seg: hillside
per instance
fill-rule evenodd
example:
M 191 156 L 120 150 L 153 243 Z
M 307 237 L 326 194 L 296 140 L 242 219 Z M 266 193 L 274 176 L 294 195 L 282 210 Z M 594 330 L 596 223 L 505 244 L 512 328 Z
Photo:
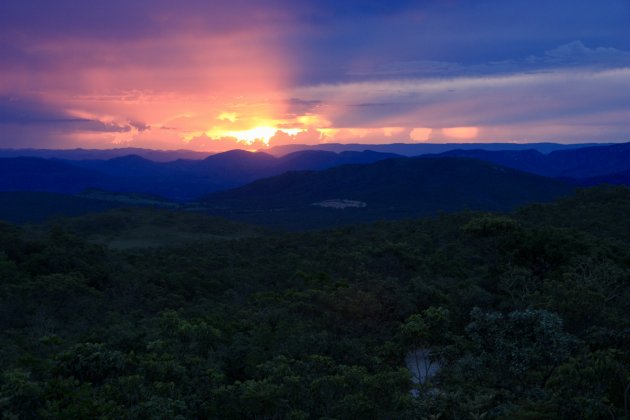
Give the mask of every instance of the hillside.
M 147 207 L 143 208 L 117 208 L 107 211 L 54 220 L 55 225 L 79 235 L 92 243 L 100 244 L 113 249 L 134 249 L 181 246 L 182 244 L 197 243 L 213 240 L 228 240 L 261 236 L 268 233 L 265 229 L 242 224 L 227 220 L 195 213 Z M 47 224 L 38 229 L 39 233 L 49 230 L 51 225 Z
M 238 225 L 198 215 L 146 210 L 134 211 L 118 210 L 35 228 L 0 223 L 0 410 L 8 418 L 138 418 L 279 419 L 284 418 L 393 419 L 446 418 L 574 419 L 581 418 L 625 418 L 630 371 L 630 236 L 617 234 L 619 216 L 630 213 L 630 192 L 624 188 L 594 188 L 554 203 L 537 205 L 516 214 L 460 213 L 425 219 L 389 222 L 310 232 L 250 235 Z M 152 233 L 172 233 L 174 242 L 150 245 Z M 433 366 L 429 374 L 422 367 Z
M 318 170 L 349 163 L 368 163 L 390 158 L 396 155 L 368 151 L 336 153 L 317 151 L 298 152 L 278 158 L 268 154 L 235 150 L 216 154 L 200 160 L 189 160 L 181 159 L 169 162 L 156 162 L 137 155 L 128 155 L 105 160 L 59 160 L 28 157 L 0 158 L 0 191 L 44 191 L 71 194 L 75 194 L 89 188 L 96 188 L 116 192 L 153 194 L 180 201 L 189 201 L 211 192 L 240 186 L 257 179 L 280 174 L 290 170 Z
M 147 159 L 159 162 L 166 162 L 181 159 L 203 159 L 210 154 L 206 152 L 199 152 L 188 150 L 166 150 L 135 148 L 92 149 L 85 149 L 81 148 L 73 149 L 37 149 L 33 148 L 17 149 L 6 149 L 0 149 L 0 157 L 35 157 L 49 159 L 74 160 L 105 160 L 132 155 L 137 155 Z
M 544 154 L 536 150 L 503 150 L 499 151 L 481 150 L 454 150 L 443 153 L 439 156 L 451 156 L 474 158 L 498 164 L 520 170 L 550 177 L 581 178 L 591 178 L 611 175 L 630 170 L 630 143 L 620 143 L 622 144 L 603 145 L 564 150 L 555 150 L 548 154 Z
M 195 200 L 210 193 L 239 187 L 259 179 L 271 177 L 291 171 L 319 171 L 350 164 L 369 164 L 401 156 L 396 154 L 367 150 L 355 151 L 338 148 L 340 152 L 320 150 L 303 150 L 278 156 L 266 153 L 235 150 L 215 154 L 199 160 L 181 159 L 168 162 L 157 162 L 135 154 L 108 159 L 86 160 L 62 160 L 28 157 L 0 158 L 0 191 L 43 191 L 70 194 L 75 194 L 91 187 L 114 192 L 151 194 L 182 202 Z M 554 144 L 539 144 L 541 150 L 553 150 L 548 155 L 536 150 L 522 150 L 523 145 L 506 146 L 498 144 L 486 146 L 490 148 L 504 146 L 509 150 L 451 150 L 437 157 L 465 157 L 479 159 L 499 165 L 543 176 L 576 179 L 575 185 L 595 185 L 606 182 L 627 184 L 630 165 L 630 143 L 589 147 L 585 145 L 563 146 L 556 151 Z M 427 145 L 424 150 L 443 150 L 454 145 Z M 449 177 L 444 173 L 439 173 L 441 177 Z M 415 145 L 399 145 L 407 148 Z M 385 191 L 379 191 L 377 195 L 383 195 Z M 404 154 L 408 149 L 399 149 Z
M 78 167 L 64 162 L 30 157 L 19 157 L 17 158 L 0 158 L 0 191 L 42 191 L 66 193 L 77 193 L 86 188 L 100 186 L 107 178 L 94 170 Z
M 579 179 L 580 183 L 585 186 L 594 186 L 604 184 L 617 185 L 621 185 L 630 186 L 630 169 L 619 172 L 613 173 L 614 174 L 605 175 L 589 178 Z
M 389 153 L 408 156 L 414 156 L 427 153 L 439 153 L 449 150 L 466 148 L 471 149 L 500 150 L 521 150 L 531 148 L 547 153 L 554 150 L 576 148 L 597 145 L 592 143 L 577 144 L 539 143 L 518 144 L 510 143 L 457 143 L 435 144 L 425 143 L 369 144 L 349 144 L 328 143 L 317 145 L 303 145 L 299 144 L 273 147 L 259 151 L 279 157 L 288 154 L 301 151 L 327 151 L 337 153 L 348 151 L 360 152 L 366 150 L 372 150 L 381 153 Z M 209 152 L 201 152 L 189 150 L 164 150 L 137 148 L 131 147 L 127 148 L 99 149 L 85 149 L 81 148 L 73 149 L 0 148 L 0 157 L 36 157 L 49 159 L 72 160 L 104 160 L 131 155 L 137 155 L 149 160 L 160 162 L 169 162 L 177 160 L 201 160 L 213 154 Z
M 452 150 L 476 150 L 497 151 L 501 150 L 514 151 L 527 150 L 532 149 L 546 154 L 558 150 L 566 150 L 599 145 L 596 143 L 564 144 L 544 142 L 545 143 L 423 143 L 399 143 L 383 144 L 337 143 L 326 143 L 314 145 L 295 144 L 278 146 L 265 150 L 265 152 L 276 156 L 281 156 L 298 151 L 310 150 L 317 151 L 327 151 L 339 153 L 346 151 L 357 151 L 370 150 L 382 153 L 391 153 L 399 155 L 411 157 L 420 155 L 441 153 Z
M 18 191 L 16 192 L 0 192 L 0 220 L 18 223 L 30 223 L 41 222 L 55 217 L 66 216 L 75 216 L 98 212 L 118 207 L 128 206 L 128 203 L 120 203 L 62 194 L 45 192 L 36 192 Z
M 625 209 L 630 209 L 630 190 L 622 186 L 603 186 L 578 190 L 576 194 L 545 204 L 531 204 L 520 209 L 515 213 L 521 220 L 536 224 L 544 224 L 584 231 L 593 235 L 614 238 L 630 244 L 630 219 Z
M 203 201 L 210 211 L 249 221 L 290 226 L 339 224 L 425 215 L 469 209 L 476 210 L 507 210 L 525 203 L 537 201 L 547 201 L 570 192 L 572 188 L 564 182 L 529 174 L 471 159 L 451 158 L 402 158 L 386 160 L 367 165 L 346 165 L 322 171 L 291 172 L 278 176 L 260 180 L 239 188 L 208 195 Z

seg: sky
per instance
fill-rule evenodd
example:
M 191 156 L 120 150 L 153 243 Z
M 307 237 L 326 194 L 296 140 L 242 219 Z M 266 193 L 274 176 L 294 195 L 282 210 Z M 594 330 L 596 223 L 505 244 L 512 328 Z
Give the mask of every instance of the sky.
M 630 0 L 212 0 L 0 0 L 0 148 L 93 148 L 138 147 L 164 149 L 188 149 L 214 152 L 238 148 L 252 150 L 287 144 L 427 142 L 630 142 Z

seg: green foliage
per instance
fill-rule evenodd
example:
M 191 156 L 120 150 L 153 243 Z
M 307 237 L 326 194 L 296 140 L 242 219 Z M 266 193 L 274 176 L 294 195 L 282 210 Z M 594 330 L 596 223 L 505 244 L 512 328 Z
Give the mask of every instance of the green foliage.
M 190 242 L 152 248 L 110 249 L 92 243 L 104 230 L 99 220 L 122 235 L 137 229 L 137 216 L 120 211 L 114 218 L 85 218 L 84 223 L 59 221 L 59 227 L 46 232 L 0 224 L 0 411 L 5 418 L 130 418 L 303 419 L 328 418 L 625 418 L 630 380 L 630 237 L 615 230 L 613 215 L 630 213 L 627 190 L 581 192 L 576 198 L 507 215 L 468 213 L 307 233 L 210 236 Z M 441 367 L 422 388 L 413 382 L 404 357 L 415 349 L 426 349 Z M 208 229 L 218 221 L 203 222 L 196 217 L 179 222 L 176 214 L 146 211 L 144 224 L 162 228 L 171 223 Z
M 473 219 L 464 225 L 463 230 L 468 233 L 476 235 L 481 237 L 486 236 L 495 236 L 504 233 L 520 232 L 520 225 L 513 219 L 508 217 L 489 214 L 485 214 Z
M 615 412 L 622 414 L 620 407 L 626 407 L 628 395 L 624 395 L 630 382 L 630 362 L 628 354 L 617 349 L 607 349 L 580 355 L 567 361 L 556 369 L 547 384 L 547 388 L 552 391 L 555 399 L 564 417 L 586 416 L 591 418 L 606 417 Z
M 471 322 L 466 328 L 466 332 L 470 339 L 472 359 L 466 359 L 467 362 L 472 361 L 476 367 L 473 374 L 476 379 L 493 387 L 506 388 L 520 393 L 523 389 L 542 384 L 554 369 L 562 362 L 568 358 L 577 344 L 575 339 L 563 331 L 561 318 L 544 310 L 534 310 L 514 311 L 505 316 L 500 313 L 485 313 L 476 307 L 471 313 Z
M 429 348 L 439 346 L 443 346 L 448 342 L 449 320 L 449 313 L 448 309 L 440 307 L 430 307 L 419 314 L 415 314 L 409 317 L 401 327 L 400 331 L 405 347 L 409 349 L 422 348 Z

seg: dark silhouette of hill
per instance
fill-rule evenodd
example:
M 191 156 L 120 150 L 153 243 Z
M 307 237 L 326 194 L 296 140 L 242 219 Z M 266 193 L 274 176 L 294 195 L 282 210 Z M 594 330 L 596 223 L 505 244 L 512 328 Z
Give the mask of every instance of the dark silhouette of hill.
M 258 152 L 249 152 L 241 150 L 235 150 L 213 155 L 200 161 L 191 161 L 181 160 L 168 164 L 205 184 L 212 183 L 204 193 L 237 187 L 258 179 L 281 174 L 288 171 L 307 170 L 319 170 L 350 163 L 370 163 L 396 156 L 396 155 L 368 151 L 360 152 L 348 152 L 338 153 L 319 151 L 304 151 L 292 153 L 278 158 L 266 153 Z M 200 192 L 197 197 L 205 194 Z
M 251 152 L 240 150 L 233 150 L 210 156 L 200 161 L 182 160 L 171 162 L 171 166 L 193 173 L 216 176 L 225 178 L 234 179 L 240 182 L 244 180 L 251 181 L 265 176 L 269 176 L 292 170 L 318 170 L 340 165 L 352 163 L 368 163 L 399 156 L 392 154 L 369 151 L 336 153 L 332 152 L 308 150 L 295 152 L 279 157 L 262 152 Z
M 77 193 L 91 186 L 101 185 L 105 181 L 106 177 L 95 171 L 58 161 L 29 157 L 21 157 L 17 158 L 0 158 L 0 191 L 42 191 L 72 193 Z
M 315 145 L 287 145 L 273 147 L 262 151 L 277 157 L 300 151 L 326 151 L 340 153 L 347 151 L 359 152 L 370 150 L 381 153 L 391 153 L 406 156 L 414 156 L 425 154 L 441 153 L 447 151 L 457 149 L 510 150 L 517 150 L 534 149 L 546 154 L 556 150 L 565 150 L 598 145 L 593 143 L 576 144 L 538 143 L 517 144 L 509 143 L 405 143 L 383 144 L 350 144 L 328 143 Z M 98 149 L 36 149 L 32 148 L 16 149 L 0 149 L 0 158 L 11 157 L 36 157 L 48 159 L 73 160 L 106 160 L 131 155 L 137 155 L 156 162 L 171 162 L 179 159 L 188 160 L 201 160 L 215 154 L 208 152 L 201 152 L 189 150 L 160 150 L 128 147 L 130 148 Z
M 248 182 L 261 176 L 265 176 L 272 171 L 278 160 L 270 155 L 260 152 L 250 152 L 237 149 L 209 156 L 205 159 L 192 161 L 188 160 L 174 162 L 169 165 L 192 174 L 201 176 L 207 179 L 213 179 L 219 182 L 223 185 L 232 186 Z
M 454 150 L 443 153 L 438 156 L 451 156 L 475 158 L 544 176 L 574 178 L 591 178 L 611 175 L 630 170 L 630 142 L 610 145 L 597 146 L 566 150 L 557 150 L 545 155 L 536 150 L 513 151 L 463 150 Z
M 612 174 L 589 178 L 579 180 L 580 185 L 587 186 L 594 186 L 603 184 L 618 185 L 623 185 L 630 186 L 630 169 L 622 172 Z
M 273 147 L 265 151 L 275 156 L 281 156 L 298 151 L 311 150 L 328 151 L 338 153 L 349 151 L 360 151 L 369 150 L 381 153 L 391 153 L 404 156 L 417 156 L 427 154 L 437 154 L 452 150 L 486 150 L 490 151 L 505 150 L 515 151 L 526 150 L 536 150 L 542 153 L 548 153 L 558 150 L 567 150 L 599 145 L 595 143 L 571 144 L 545 143 L 523 143 L 519 144 L 511 143 L 403 143 L 381 144 L 362 144 L 354 143 L 350 144 L 330 143 L 313 145 L 293 144 Z
M 176 200 L 186 201 L 196 197 L 208 191 L 212 191 L 223 188 L 221 184 L 211 179 L 198 179 L 185 171 L 162 162 L 155 162 L 136 155 L 131 155 L 105 160 L 65 161 L 67 163 L 95 171 L 105 176 L 105 181 L 91 187 L 116 192 L 154 194 Z
M 136 192 L 159 195 L 180 200 L 190 199 L 222 187 L 209 180 L 202 182 L 191 178 L 189 174 L 169 168 L 166 164 L 151 161 L 138 156 L 128 156 L 109 160 L 83 161 L 65 161 L 28 157 L 0 159 L 0 191 L 42 191 L 66 194 L 76 194 L 88 189 L 94 188 L 117 192 Z
M 181 159 L 202 159 L 211 154 L 208 152 L 200 152 L 188 150 L 162 150 L 138 148 L 91 149 L 36 149 L 28 148 L 26 149 L 0 149 L 0 157 L 36 157 L 50 159 L 73 160 L 104 160 L 131 155 L 137 155 L 156 162 L 166 162 Z
M 103 211 L 114 208 L 128 206 L 128 204 L 111 202 L 55 193 L 45 192 L 23 191 L 12 191 L 10 192 L 0 192 L 0 220 L 10 221 L 16 223 L 32 223 L 41 222 L 56 217 L 78 216 Z
M 508 210 L 524 203 L 547 201 L 571 192 L 573 187 L 566 182 L 534 175 L 473 159 L 453 158 L 399 158 L 385 160 L 365 165 L 345 165 L 317 172 L 313 171 L 289 172 L 282 175 L 256 181 L 240 188 L 209 194 L 204 200 L 210 211 L 254 222 L 275 224 L 293 227 L 311 227 L 385 219 L 420 216 L 466 209 L 477 210 Z
M 540 225 L 548 225 L 585 231 L 596 236 L 614 238 L 626 242 L 630 242 L 630 219 L 627 214 L 630 207 L 630 189 L 623 186 L 602 185 L 597 187 L 579 189 L 575 195 L 564 197 L 551 203 L 539 204 L 534 204 L 522 207 L 514 214 L 521 220 Z
M 264 153 L 257 153 L 240 150 L 235 150 L 213 155 L 201 160 L 186 160 L 182 159 L 170 162 L 155 162 L 138 155 L 129 155 L 106 160 L 59 160 L 25 157 L 0 159 L 0 191 L 44 191 L 75 194 L 89 188 L 95 188 L 117 192 L 134 192 L 158 195 L 181 201 L 189 201 L 211 192 L 236 187 L 261 178 L 277 175 L 290 170 L 318 170 L 349 163 L 368 163 L 392 157 L 395 155 L 372 152 L 346 152 L 339 154 L 329 152 L 313 151 L 297 152 L 280 158 Z
M 400 157 L 402 156 L 391 153 L 382 153 L 369 150 L 357 151 L 343 151 L 338 153 L 334 152 L 314 150 L 304 150 L 290 153 L 279 158 L 283 172 L 295 170 L 320 170 L 347 164 L 367 164 L 390 158 Z
M 233 150 L 212 155 L 200 160 L 180 159 L 169 162 L 156 162 L 139 155 L 120 156 L 111 159 L 73 160 L 60 160 L 25 157 L 0 159 L 0 191 L 42 191 L 75 194 L 89 188 L 96 188 L 113 192 L 153 194 L 180 201 L 190 201 L 209 193 L 238 187 L 259 179 L 275 176 L 289 171 L 322 170 L 348 164 L 368 164 L 398 156 L 394 154 L 367 150 L 334 152 L 322 150 L 304 150 L 277 157 L 268 153 Z M 601 183 L 630 184 L 630 144 L 619 144 L 556 150 L 546 155 L 537 150 L 453 150 L 437 156 L 471 157 L 519 170 L 550 177 L 575 178 L 574 185 L 596 185 Z M 453 145 L 403 145 L 403 146 L 444 147 Z M 553 148 L 561 145 L 542 144 Z
M 551 153 L 548 158 L 550 162 L 550 167 L 551 171 L 556 173 L 560 176 L 578 178 L 597 177 L 595 176 L 610 175 L 625 171 L 630 170 L 630 143 L 623 143 L 614 145 L 594 147 L 590 147 L 576 150 L 558 151 Z M 561 168 L 553 171 L 552 167 Z
M 272 156 L 263 152 L 249 152 L 244 150 L 237 149 L 219 153 L 209 156 L 201 161 L 201 162 L 219 170 L 233 169 L 246 170 L 253 168 L 260 170 L 268 167 L 274 164 L 277 160 Z
M 91 160 L 73 161 L 68 163 L 73 165 L 91 169 L 107 175 L 118 177 L 125 177 L 129 176 L 133 177 L 152 176 L 166 174 L 174 172 L 162 163 L 155 162 L 138 155 L 128 155 L 105 160 Z

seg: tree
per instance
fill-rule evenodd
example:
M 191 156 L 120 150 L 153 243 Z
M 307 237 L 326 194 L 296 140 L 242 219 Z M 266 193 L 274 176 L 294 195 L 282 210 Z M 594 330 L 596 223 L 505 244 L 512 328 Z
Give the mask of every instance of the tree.
M 536 310 L 530 309 L 511 312 L 506 316 L 497 312 L 484 312 L 476 307 L 471 313 L 471 323 L 465 328 L 472 345 L 472 359 L 477 368 L 473 371 L 480 382 L 496 387 L 504 387 L 518 394 L 531 387 L 543 387 L 556 367 L 566 360 L 576 348 L 577 340 L 563 330 L 562 319 L 557 315 L 544 310 Z
M 421 313 L 410 316 L 400 328 L 400 335 L 405 349 L 408 353 L 405 359 L 407 365 L 411 372 L 413 381 L 421 389 L 427 389 L 430 380 L 439 372 L 442 362 L 442 350 L 448 341 L 449 327 L 449 311 L 441 307 L 430 307 Z

